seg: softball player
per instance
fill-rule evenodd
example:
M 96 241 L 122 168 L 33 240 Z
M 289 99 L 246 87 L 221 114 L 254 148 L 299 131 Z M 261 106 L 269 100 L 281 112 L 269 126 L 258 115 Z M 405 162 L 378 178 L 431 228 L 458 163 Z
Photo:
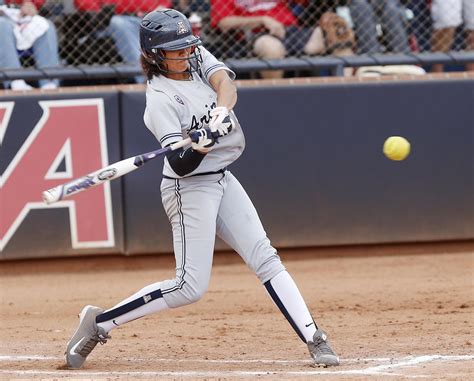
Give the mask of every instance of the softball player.
M 295 283 L 284 267 L 266 235 L 253 204 L 236 178 L 227 168 L 241 155 L 245 145 L 242 129 L 232 109 L 237 101 L 236 88 L 231 81 L 236 75 L 202 46 L 199 38 L 192 35 L 190 23 L 185 16 L 177 11 L 168 9 L 149 13 L 142 19 L 140 34 L 143 68 L 148 80 L 144 121 L 161 145 L 167 146 L 191 135 L 193 142 L 190 148 L 171 151 L 165 159 L 161 189 L 163 205 L 172 225 L 177 277 L 149 285 L 106 311 L 96 306 L 85 306 L 80 314 L 79 326 L 66 347 L 66 363 L 69 368 L 80 368 L 98 342 L 105 343 L 112 329 L 138 318 L 166 309 L 179 307 L 198 301 L 206 291 L 209 283 L 216 234 L 231 246 L 254 272 L 266 288 L 269 294 L 303 342 L 307 344 L 315 364 L 326 366 L 339 365 L 339 360 L 328 344 L 326 335 L 315 323 Z

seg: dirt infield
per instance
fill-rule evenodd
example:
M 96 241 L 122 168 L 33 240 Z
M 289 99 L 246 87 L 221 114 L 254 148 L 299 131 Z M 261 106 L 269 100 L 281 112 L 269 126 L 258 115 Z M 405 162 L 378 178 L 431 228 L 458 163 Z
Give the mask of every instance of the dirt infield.
M 81 371 L 62 370 L 64 347 L 77 323 L 77 314 L 84 304 L 96 304 L 107 308 L 147 284 L 173 276 L 174 263 L 169 256 L 79 258 L 63 260 L 44 260 L 0 263 L 0 379 L 92 379 L 111 380 L 140 379 L 237 379 L 241 378 L 290 379 L 384 379 L 391 380 L 411 378 L 464 380 L 473 376 L 474 353 L 472 333 L 474 324 L 474 299 L 473 294 L 474 242 L 442 244 L 320 249 L 281 252 L 282 259 L 299 286 L 317 322 L 328 331 L 334 348 L 342 359 L 341 367 L 324 369 L 312 367 L 305 347 L 267 296 L 265 290 L 235 254 L 217 254 L 209 291 L 199 303 L 138 320 L 113 331 L 110 342 L 95 349 Z

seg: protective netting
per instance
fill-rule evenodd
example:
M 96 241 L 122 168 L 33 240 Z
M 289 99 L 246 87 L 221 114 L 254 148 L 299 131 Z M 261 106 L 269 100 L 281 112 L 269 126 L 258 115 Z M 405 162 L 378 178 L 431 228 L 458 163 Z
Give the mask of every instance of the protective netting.
M 287 56 L 316 55 L 345 55 L 373 53 L 443 51 L 458 50 L 474 50 L 474 0 L 245 0 L 35 0 L 31 2 L 0 0 L 3 4 L 0 22 L 0 68 L 10 68 L 17 63 L 7 53 L 13 44 L 19 52 L 21 65 L 55 66 L 54 54 L 57 46 L 60 65 L 138 63 L 139 55 L 138 30 L 140 21 L 144 14 L 158 7 L 170 7 L 181 11 L 190 17 L 195 33 L 200 35 L 206 47 L 221 59 L 258 57 L 265 58 L 281 58 Z M 37 12 L 50 22 L 43 23 L 40 18 L 35 16 Z M 15 7 L 22 10 L 15 14 Z

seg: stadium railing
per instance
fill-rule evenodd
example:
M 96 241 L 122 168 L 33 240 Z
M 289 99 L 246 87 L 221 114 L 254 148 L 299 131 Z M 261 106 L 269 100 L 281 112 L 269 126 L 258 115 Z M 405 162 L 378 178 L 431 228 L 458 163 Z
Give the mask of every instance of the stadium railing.
M 350 67 L 356 68 L 364 66 L 393 65 L 410 65 L 429 66 L 438 63 L 442 64 L 461 65 L 474 62 L 474 52 L 452 52 L 446 53 L 392 54 L 388 55 L 380 54 L 343 57 L 332 56 L 318 57 L 292 57 L 276 60 L 267 60 L 255 58 L 247 59 L 233 59 L 225 60 L 226 65 L 238 74 L 251 73 L 264 70 L 306 71 L 327 70 L 331 76 L 343 76 L 343 68 Z M 55 78 L 62 79 L 92 80 L 103 79 L 129 79 L 141 74 L 141 68 L 137 65 L 128 65 L 119 63 L 105 66 L 85 65 L 45 68 L 0 69 L 0 81 L 8 81 L 18 79 L 23 79 L 27 81 L 33 81 L 41 79 L 51 79 Z

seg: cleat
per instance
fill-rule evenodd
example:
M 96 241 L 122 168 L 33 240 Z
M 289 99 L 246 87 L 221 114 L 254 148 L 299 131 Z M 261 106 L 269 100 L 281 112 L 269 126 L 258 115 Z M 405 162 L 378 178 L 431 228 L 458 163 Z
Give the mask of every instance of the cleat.
M 68 342 L 65 354 L 66 364 L 67 368 L 72 369 L 79 369 L 84 363 L 87 357 L 99 342 L 104 345 L 110 337 L 103 329 L 97 326 L 95 319 L 97 315 L 101 314 L 104 310 L 98 307 L 87 305 L 89 306 L 84 307 L 79 316 L 80 321 L 77 329 L 69 342 Z
M 326 367 L 331 366 L 335 366 L 339 365 L 339 358 L 333 351 L 330 347 L 327 341 L 327 336 L 325 332 L 319 329 L 315 333 L 313 337 L 313 341 L 308 341 L 307 345 L 315 366 L 321 366 Z

